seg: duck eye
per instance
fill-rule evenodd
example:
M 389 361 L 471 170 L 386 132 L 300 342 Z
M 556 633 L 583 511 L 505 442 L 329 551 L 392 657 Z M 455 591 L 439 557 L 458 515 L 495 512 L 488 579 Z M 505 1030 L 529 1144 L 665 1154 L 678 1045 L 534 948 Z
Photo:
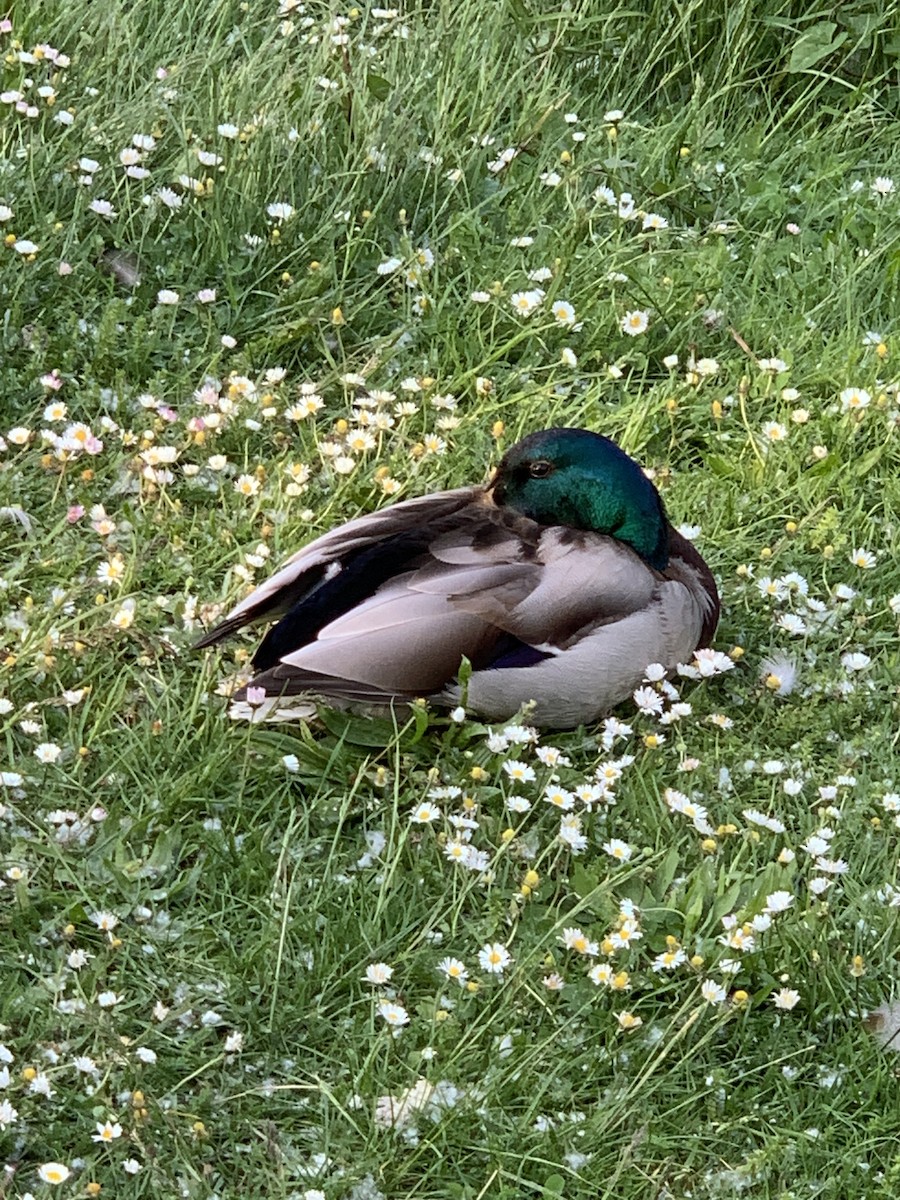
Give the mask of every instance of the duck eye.
M 551 473 L 553 468 L 551 463 L 545 460 L 535 460 L 529 464 L 529 472 L 532 478 L 542 478 L 546 477 Z

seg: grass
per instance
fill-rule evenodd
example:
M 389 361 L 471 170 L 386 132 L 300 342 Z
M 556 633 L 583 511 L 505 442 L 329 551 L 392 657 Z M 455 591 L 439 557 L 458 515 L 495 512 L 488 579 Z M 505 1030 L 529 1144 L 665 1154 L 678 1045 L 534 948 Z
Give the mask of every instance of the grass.
M 620 7 L 539 3 L 411 5 L 400 15 L 272 5 L 111 3 L 23 8 L 0 38 L 3 55 L 0 452 L 0 726 L 6 751 L 0 809 L 1 1041 L 0 1139 L 10 1195 L 377 1197 L 888 1197 L 897 1194 L 896 1061 L 863 1021 L 897 995 L 898 490 L 897 305 L 897 5 L 843 4 L 839 17 L 788 2 Z M 519 434 L 556 422 L 601 430 L 653 470 L 675 524 L 688 523 L 721 584 L 724 608 L 716 643 L 735 665 L 716 679 L 674 681 L 691 710 L 669 726 L 624 704 L 615 725 L 541 737 L 542 750 L 420 709 L 383 722 L 325 712 L 310 726 L 250 728 L 228 722 L 224 694 L 253 642 L 202 657 L 189 649 L 202 627 L 314 534 L 392 499 L 479 480 Z M 585 817 L 586 850 L 574 855 L 559 840 L 559 814 L 539 799 L 552 776 L 573 789 L 625 755 L 614 799 Z M 466 871 L 443 853 L 465 812 L 490 871 Z M 542 267 L 544 301 L 526 318 L 510 302 Z M 669 807 L 672 788 L 708 808 L 709 833 Z M 757 925 L 752 950 L 725 946 L 729 919 Z M 479 966 L 480 949 L 506 945 L 513 961 L 498 975 Z M 634 904 L 641 938 L 609 952 Z M 588 956 L 563 943 L 572 927 L 599 946 Z M 536 777 L 517 785 L 502 764 L 523 759 Z M 442 815 L 430 825 L 409 818 L 429 796 Z M 401 1004 L 409 1023 L 391 1028 L 378 1003 Z M 447 956 L 466 965 L 462 984 L 438 969 Z M 579 330 L 554 318 L 555 302 L 572 304 Z M 622 321 L 645 312 L 647 330 L 629 337 Z M 762 926 L 778 891 L 793 901 Z M 614 837 L 631 849 L 624 859 L 602 849 Z

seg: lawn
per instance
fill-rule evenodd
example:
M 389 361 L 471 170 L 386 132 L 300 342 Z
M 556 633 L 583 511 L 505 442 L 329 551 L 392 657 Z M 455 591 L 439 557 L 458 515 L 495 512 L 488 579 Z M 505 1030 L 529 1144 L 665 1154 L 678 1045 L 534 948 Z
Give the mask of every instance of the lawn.
M 832 13 L 790 0 L 619 3 L 479 0 L 338 9 L 311 0 L 45 1 L 0 18 L 0 731 L 0 1146 L 3 1196 L 474 1200 L 896 1196 L 900 1185 L 898 1097 L 900 770 L 897 765 L 900 593 L 900 336 L 900 5 L 850 0 Z M 228 720 L 228 695 L 246 676 L 255 634 L 199 654 L 192 642 L 287 555 L 336 524 L 396 500 L 482 480 L 519 435 L 558 423 L 610 435 L 652 473 L 674 524 L 693 539 L 718 579 L 724 607 L 715 643 L 731 668 L 709 677 L 690 665 L 592 727 L 559 734 L 411 706 L 386 721 L 324 710 L 309 724 L 262 726 Z

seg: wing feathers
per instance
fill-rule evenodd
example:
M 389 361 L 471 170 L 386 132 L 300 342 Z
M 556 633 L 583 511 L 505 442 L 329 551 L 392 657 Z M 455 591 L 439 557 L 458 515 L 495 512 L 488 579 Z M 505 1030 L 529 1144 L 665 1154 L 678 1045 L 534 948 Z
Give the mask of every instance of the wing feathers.
M 353 520 L 318 538 L 289 558 L 276 573 L 235 606 L 220 625 L 204 635 L 195 645 L 200 648 L 222 641 L 242 626 L 265 617 L 280 615 L 310 597 L 323 580 L 328 566 L 333 563 L 341 567 L 358 553 L 393 538 L 407 537 L 410 554 L 422 552 L 434 531 L 443 532 L 443 523 L 468 505 L 476 505 L 482 509 L 483 489 L 468 487 L 407 500 Z
M 445 598 L 411 591 L 401 579 L 348 614 L 322 629 L 318 639 L 283 656 L 281 666 L 274 668 L 276 676 L 302 680 L 311 676 L 332 678 L 331 693 L 344 694 L 343 685 L 365 684 L 385 699 L 393 695 L 420 696 L 440 690 L 458 671 L 462 656 L 481 656 L 497 637 L 497 630 L 482 619 L 454 608 Z

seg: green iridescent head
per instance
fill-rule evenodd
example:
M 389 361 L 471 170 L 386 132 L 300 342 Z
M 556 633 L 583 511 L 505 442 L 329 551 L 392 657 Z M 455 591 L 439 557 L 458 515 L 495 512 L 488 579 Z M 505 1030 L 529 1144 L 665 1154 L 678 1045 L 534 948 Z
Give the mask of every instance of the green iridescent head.
M 660 495 L 637 463 L 608 438 L 586 430 L 573 428 L 554 428 L 531 434 L 511 447 L 500 463 L 490 486 L 495 503 L 511 508 L 543 525 L 560 525 L 607 534 L 632 547 L 650 565 L 661 570 L 667 566 L 668 523 Z

